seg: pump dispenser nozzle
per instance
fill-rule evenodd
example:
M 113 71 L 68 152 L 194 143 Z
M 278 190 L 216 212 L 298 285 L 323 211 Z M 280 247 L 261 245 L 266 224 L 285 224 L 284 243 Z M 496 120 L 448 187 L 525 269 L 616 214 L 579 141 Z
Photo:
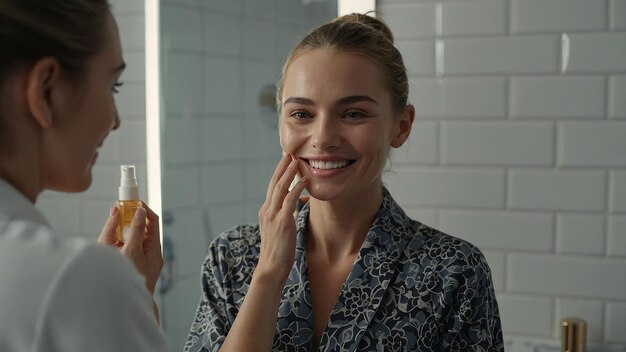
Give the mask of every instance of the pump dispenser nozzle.
M 118 208 L 119 212 L 119 219 L 117 233 L 117 239 L 122 242 L 126 241 L 128 229 L 136 212 L 143 205 L 139 199 L 137 181 L 135 171 L 135 165 L 121 165 L 120 169 L 121 173 L 119 192 Z

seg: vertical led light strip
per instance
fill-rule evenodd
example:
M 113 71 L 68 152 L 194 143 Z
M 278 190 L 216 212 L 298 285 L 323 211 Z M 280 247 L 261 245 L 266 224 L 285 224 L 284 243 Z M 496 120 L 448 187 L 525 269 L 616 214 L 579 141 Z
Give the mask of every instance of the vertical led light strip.
M 146 93 L 146 138 L 148 181 L 148 203 L 155 213 L 159 214 L 160 222 L 160 228 L 162 229 L 161 161 L 161 146 L 160 125 L 161 111 L 160 88 L 160 55 L 159 0 L 145 0 L 145 63 L 146 73 L 145 77 Z M 163 233 L 161 230 L 161 244 Z
M 371 11 L 370 15 L 375 17 L 375 12 L 376 8 L 375 4 L 375 0 L 338 0 L 338 16 L 341 16 L 352 13 L 359 13 L 364 14 Z

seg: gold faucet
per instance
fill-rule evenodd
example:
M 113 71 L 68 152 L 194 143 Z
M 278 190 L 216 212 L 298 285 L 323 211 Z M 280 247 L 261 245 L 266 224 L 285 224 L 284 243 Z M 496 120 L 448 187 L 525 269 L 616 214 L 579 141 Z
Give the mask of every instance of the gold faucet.
M 565 318 L 561 320 L 561 352 L 585 352 L 586 348 L 586 335 L 587 325 L 585 320 L 578 318 Z

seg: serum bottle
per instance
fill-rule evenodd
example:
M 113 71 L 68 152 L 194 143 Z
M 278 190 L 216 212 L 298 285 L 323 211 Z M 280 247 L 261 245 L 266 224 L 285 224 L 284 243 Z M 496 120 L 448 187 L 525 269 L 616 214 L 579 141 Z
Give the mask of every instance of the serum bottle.
M 119 241 L 125 242 L 127 238 L 129 228 L 136 211 L 143 205 L 139 200 L 137 182 L 135 172 L 135 165 L 120 165 L 121 175 L 119 190 L 118 211 L 119 209 L 119 221 L 116 236 Z

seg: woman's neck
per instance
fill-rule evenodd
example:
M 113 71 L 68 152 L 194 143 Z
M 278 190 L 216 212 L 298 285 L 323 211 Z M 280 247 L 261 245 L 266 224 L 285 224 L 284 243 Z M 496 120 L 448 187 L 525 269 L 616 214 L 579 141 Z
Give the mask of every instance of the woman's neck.
M 315 253 L 330 262 L 335 262 L 357 254 L 373 222 L 382 202 L 383 196 L 382 185 L 376 185 L 353 196 L 330 201 L 321 201 L 314 198 L 310 199 L 310 210 L 308 224 L 307 251 Z

